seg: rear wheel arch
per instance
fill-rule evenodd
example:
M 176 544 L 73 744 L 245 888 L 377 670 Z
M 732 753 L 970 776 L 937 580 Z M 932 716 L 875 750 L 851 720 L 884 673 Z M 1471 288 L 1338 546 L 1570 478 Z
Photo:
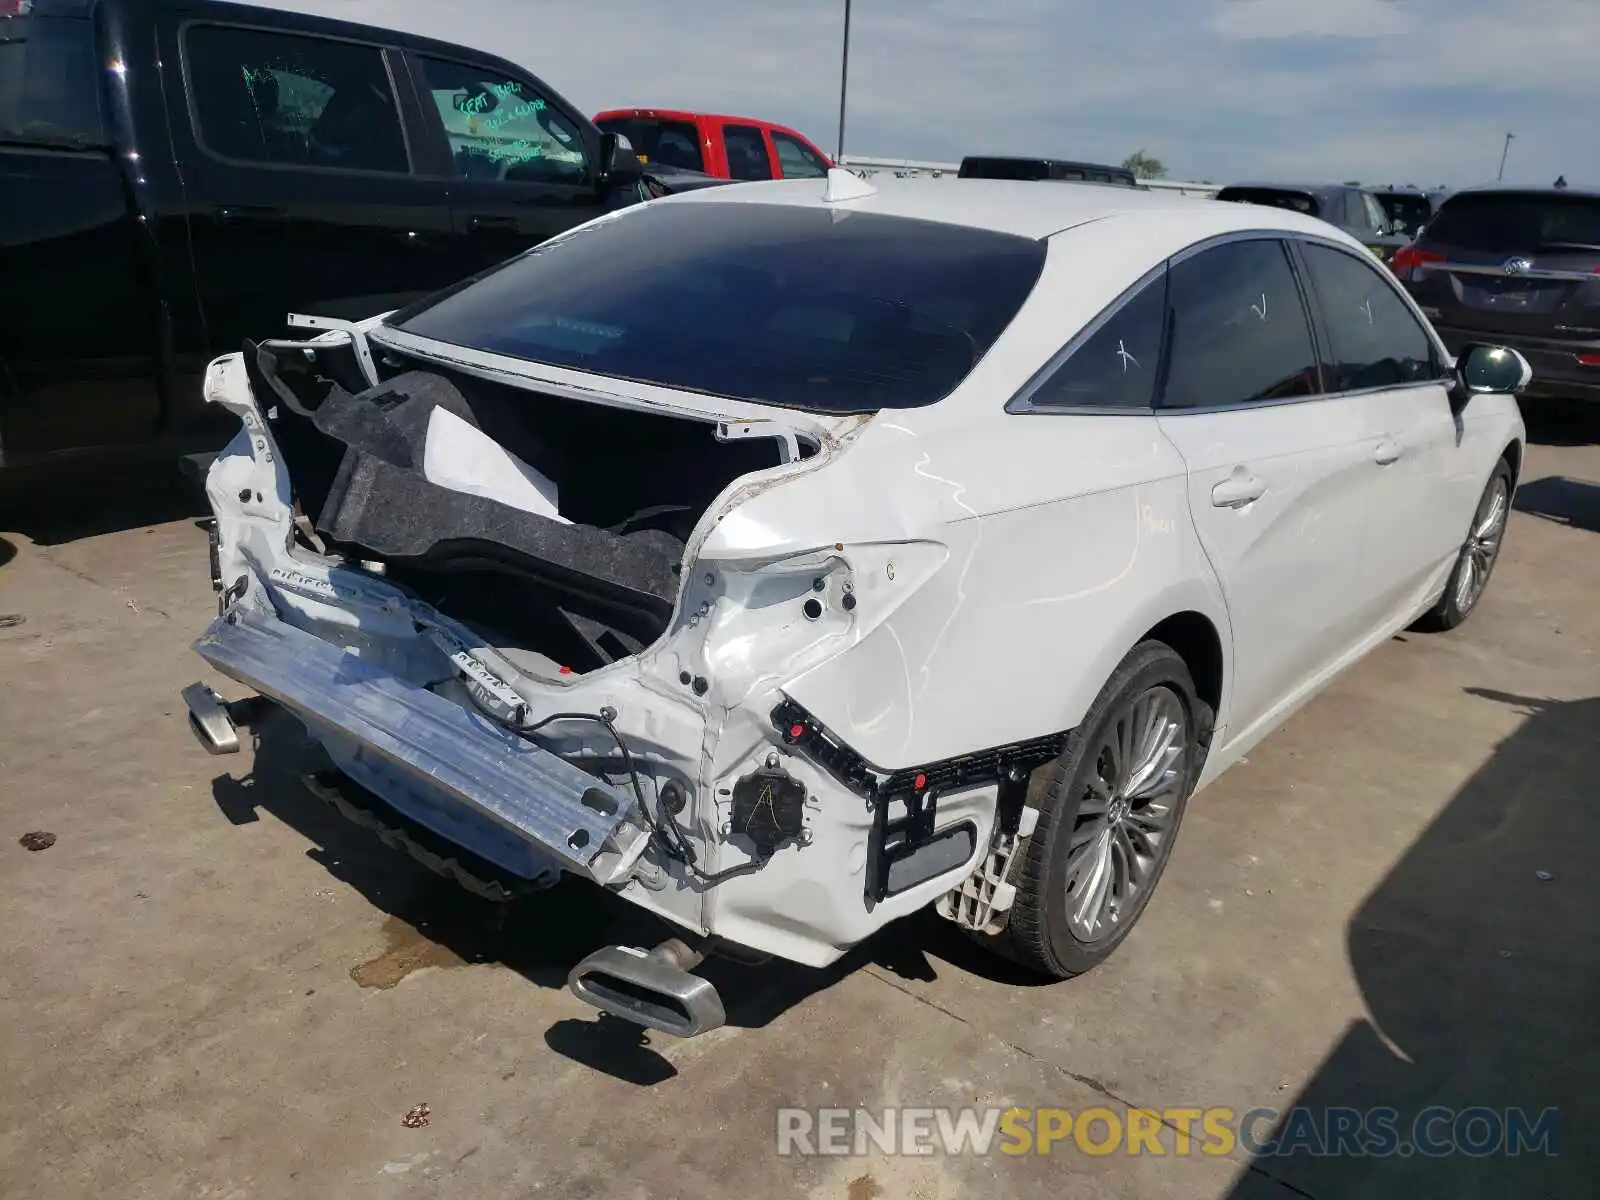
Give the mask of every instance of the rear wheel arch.
M 1172 615 L 1159 622 L 1136 640 L 1135 644 L 1149 640 L 1159 641 L 1169 646 L 1183 659 L 1191 674 L 1197 698 L 1210 707 L 1212 722 L 1221 710 L 1225 668 L 1222 638 L 1214 623 L 1201 612 L 1186 610 Z

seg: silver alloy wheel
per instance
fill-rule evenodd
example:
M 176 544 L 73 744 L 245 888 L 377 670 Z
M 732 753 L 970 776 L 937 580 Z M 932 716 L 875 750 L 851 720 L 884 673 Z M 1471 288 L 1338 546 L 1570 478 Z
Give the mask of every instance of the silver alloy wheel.
M 1462 615 L 1469 611 L 1481 596 L 1499 551 L 1508 516 L 1509 504 L 1509 488 L 1504 476 L 1496 476 L 1481 501 L 1468 536 L 1462 548 L 1457 574 L 1454 599 L 1456 608 Z
M 1134 908 L 1164 850 L 1187 771 L 1189 727 L 1186 709 L 1175 691 L 1160 684 L 1143 693 L 1112 720 L 1095 755 L 1088 784 L 1079 800 L 1066 863 L 1067 916 L 1072 933 L 1081 942 L 1095 942 L 1114 932 Z

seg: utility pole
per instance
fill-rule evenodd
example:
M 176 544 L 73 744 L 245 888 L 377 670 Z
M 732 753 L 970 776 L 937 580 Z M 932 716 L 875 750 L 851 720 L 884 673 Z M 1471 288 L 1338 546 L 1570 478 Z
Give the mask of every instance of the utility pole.
M 845 129 L 848 74 L 848 63 L 850 28 L 851 0 L 845 0 L 843 45 L 839 110 L 839 126 L 835 162 L 841 161 L 843 154 Z
M 1506 132 L 1505 138 L 1500 166 L 1497 175 L 1497 182 L 1503 181 L 1504 170 L 1510 144 L 1515 135 L 1511 132 Z

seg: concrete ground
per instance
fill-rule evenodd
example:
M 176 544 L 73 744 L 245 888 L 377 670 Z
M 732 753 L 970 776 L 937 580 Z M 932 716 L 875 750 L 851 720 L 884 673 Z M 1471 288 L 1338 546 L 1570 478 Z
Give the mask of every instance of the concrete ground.
M 830 972 L 726 966 L 718 978 L 738 990 L 728 1029 L 684 1043 L 597 1018 L 561 987 L 568 966 L 602 941 L 638 936 L 636 918 L 589 889 L 561 887 L 505 913 L 451 889 L 329 813 L 286 773 L 202 755 L 186 728 L 178 689 L 204 673 L 187 646 L 214 610 L 195 513 L 183 497 L 109 494 L 80 510 L 11 508 L 1 523 L 0 632 L 0 1197 L 812 1196 L 848 1200 L 965 1196 L 1408 1197 L 1596 1195 L 1600 982 L 1600 420 L 1581 414 L 1552 418 L 1529 407 L 1536 433 L 1505 551 L 1483 607 L 1454 635 L 1407 634 L 1380 648 L 1194 804 L 1160 892 L 1122 952 L 1094 974 L 1054 986 L 1019 978 L 931 918 L 892 928 Z M 1086 1154 L 1067 1142 L 1046 1156 L 783 1158 L 774 1151 L 779 1106 L 992 1105 L 1288 1109 L 1293 1104 L 1397 1108 L 1404 1123 L 1425 1106 L 1560 1109 L 1556 1156 L 1340 1158 Z M 17 840 L 30 830 L 54 833 L 53 846 L 30 853 Z M 424 1102 L 430 1123 L 409 1129 L 401 1117 Z

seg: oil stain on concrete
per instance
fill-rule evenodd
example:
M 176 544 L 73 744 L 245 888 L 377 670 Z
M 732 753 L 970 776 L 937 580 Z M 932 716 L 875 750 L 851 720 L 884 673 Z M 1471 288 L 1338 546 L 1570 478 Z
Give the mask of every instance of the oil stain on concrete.
M 395 916 L 388 916 L 381 927 L 386 946 L 377 956 L 351 969 L 350 978 L 362 988 L 389 989 L 395 987 L 411 973 L 430 967 L 450 968 L 468 965 L 467 960 L 446 946 L 434 941 L 409 923 Z

